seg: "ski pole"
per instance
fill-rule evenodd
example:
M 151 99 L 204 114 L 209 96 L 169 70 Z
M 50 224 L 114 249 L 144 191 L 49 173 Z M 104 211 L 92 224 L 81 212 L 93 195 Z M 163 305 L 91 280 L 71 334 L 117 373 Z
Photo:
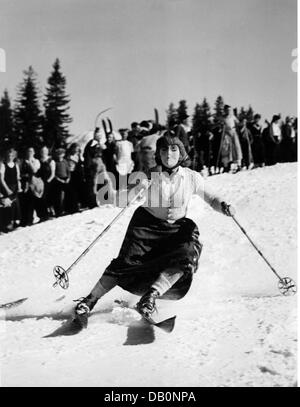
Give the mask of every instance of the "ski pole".
M 84 251 L 70 266 L 67 270 L 62 267 L 58 265 L 54 267 L 53 271 L 56 281 L 53 285 L 54 289 L 59 284 L 63 289 L 67 289 L 69 286 L 69 277 L 68 275 L 71 271 L 78 263 L 91 249 L 101 237 L 102 237 L 130 206 L 133 202 L 137 200 L 151 185 L 151 180 L 147 186 L 143 187 L 130 201 L 113 219 L 105 228 Z
M 108 111 L 112 109 L 112 107 L 110 107 L 98 113 L 95 120 L 95 125 L 94 127 L 96 128 L 98 124 L 98 118 L 103 114 Z
M 249 241 L 258 253 L 263 259 L 269 267 L 279 280 L 278 284 L 278 288 L 281 294 L 286 296 L 290 296 L 295 294 L 297 291 L 297 287 L 295 282 L 290 277 L 286 277 L 282 278 L 266 258 L 261 251 L 260 251 L 244 229 L 237 220 L 234 215 L 231 215 L 232 218 L 237 225 L 245 236 L 247 237 Z

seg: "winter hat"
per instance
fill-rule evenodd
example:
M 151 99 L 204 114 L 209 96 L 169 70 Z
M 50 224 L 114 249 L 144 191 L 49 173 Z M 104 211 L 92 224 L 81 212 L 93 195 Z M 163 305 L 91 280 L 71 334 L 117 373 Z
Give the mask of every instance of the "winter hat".
M 180 165 L 186 161 L 189 157 L 181 140 L 177 137 L 173 131 L 168 130 L 157 140 L 156 147 L 156 151 L 155 158 L 158 165 L 162 165 L 161 159 L 160 156 L 160 149 L 163 148 L 168 148 L 169 146 L 176 145 L 179 147 L 180 155 L 178 163 L 176 167 Z

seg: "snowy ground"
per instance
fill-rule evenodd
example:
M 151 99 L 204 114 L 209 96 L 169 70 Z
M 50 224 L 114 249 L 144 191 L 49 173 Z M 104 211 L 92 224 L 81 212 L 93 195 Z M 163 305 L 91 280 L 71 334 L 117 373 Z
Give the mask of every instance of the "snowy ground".
M 213 211 L 194 198 L 189 214 L 199 226 L 204 247 L 192 288 L 187 296 L 174 304 L 177 320 L 175 330 L 171 334 L 123 321 L 120 309 L 115 308 L 114 299 L 119 298 L 135 303 L 137 298 L 117 288 L 98 303 L 90 319 L 89 327 L 76 336 L 61 336 L 44 338 L 62 325 L 74 304 L 72 300 L 87 294 L 112 258 L 117 255 L 126 227 L 135 208 L 130 208 L 124 215 L 70 274 L 70 289 L 53 288 L 52 267 L 57 264 L 67 268 L 119 211 L 115 208 L 100 208 L 57 219 L 0 236 L 0 303 L 28 296 L 28 301 L 13 310 L 2 312 L 0 322 L 1 386 L 251 386 L 296 386 L 296 371 L 297 331 L 296 327 L 297 305 L 296 297 L 282 297 L 277 290 L 277 279 L 251 246 L 232 220 Z M 297 279 L 296 190 L 297 164 L 279 164 L 275 166 L 232 175 L 228 174 L 208 178 L 207 182 L 236 206 L 238 219 L 281 275 Z

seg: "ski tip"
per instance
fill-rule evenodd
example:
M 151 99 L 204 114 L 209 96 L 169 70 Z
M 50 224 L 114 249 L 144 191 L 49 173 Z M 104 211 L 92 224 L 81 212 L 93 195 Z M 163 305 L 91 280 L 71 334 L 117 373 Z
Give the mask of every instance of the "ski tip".
M 20 305 L 26 301 L 30 297 L 24 297 L 26 298 L 22 298 L 15 301 L 9 302 L 4 304 L 0 304 L 0 309 L 8 309 L 13 308 Z
M 160 322 L 153 324 L 157 327 L 161 329 L 165 332 L 170 333 L 174 330 L 175 327 L 176 315 Z

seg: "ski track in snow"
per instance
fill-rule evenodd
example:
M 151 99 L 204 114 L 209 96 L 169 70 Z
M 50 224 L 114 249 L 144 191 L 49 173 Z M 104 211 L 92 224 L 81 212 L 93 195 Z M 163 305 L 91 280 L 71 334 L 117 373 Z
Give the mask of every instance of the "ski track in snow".
M 0 236 L 0 272 L 1 280 L 0 295 L 1 303 L 25 297 L 30 299 L 17 308 L 0 312 L 0 378 L 2 386 L 247 386 L 296 386 L 297 316 L 296 297 L 284 297 L 279 294 L 276 278 L 231 219 L 215 212 L 195 197 L 187 214 L 199 225 L 201 240 L 205 243 L 191 290 L 185 298 L 175 303 L 161 301 L 161 308 L 171 315 L 178 314 L 175 329 L 170 335 L 155 328 L 129 321 L 113 303 L 116 298 L 124 299 L 133 304 L 139 299 L 117 287 L 98 303 L 90 318 L 89 328 L 76 335 L 44 338 L 61 326 L 70 314 L 74 300 L 88 293 L 112 258 L 117 255 L 128 224 L 135 207 L 130 208 L 123 216 L 70 273 L 70 289 L 52 288 L 54 280 L 52 269 L 57 264 L 67 268 L 86 248 L 118 212 L 117 208 L 102 207 L 17 230 L 9 234 Z M 288 276 L 296 280 L 297 249 L 296 234 L 296 188 L 297 164 L 279 164 L 275 166 L 234 174 L 225 174 L 208 178 L 206 182 L 237 208 L 236 217 L 281 276 Z

